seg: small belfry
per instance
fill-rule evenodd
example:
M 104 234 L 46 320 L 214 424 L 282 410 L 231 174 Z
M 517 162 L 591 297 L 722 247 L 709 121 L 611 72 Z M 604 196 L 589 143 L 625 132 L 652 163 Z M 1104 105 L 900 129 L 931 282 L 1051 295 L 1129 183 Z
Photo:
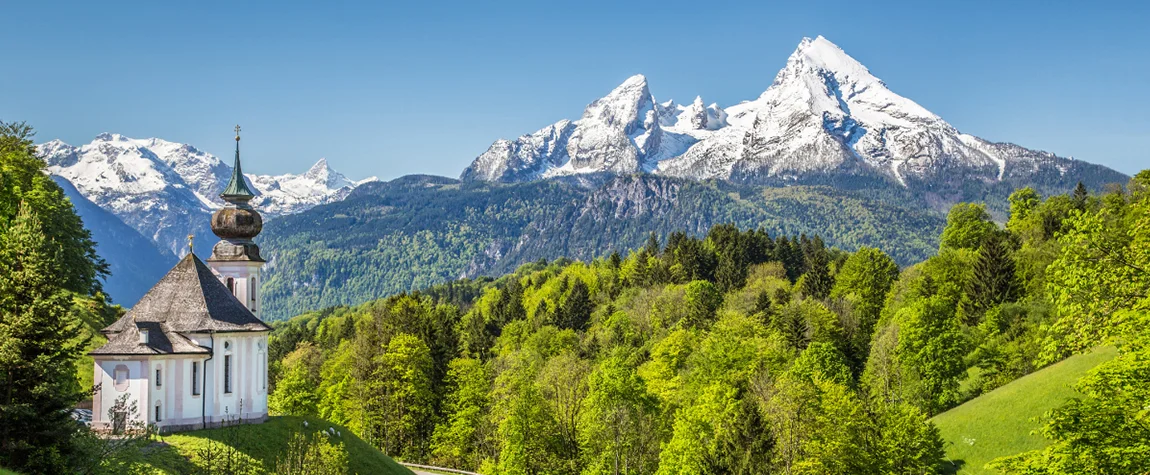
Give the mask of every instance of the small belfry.
M 260 254 L 260 250 L 253 240 L 262 230 L 262 217 L 249 203 L 256 196 L 248 186 L 242 171 L 240 155 L 240 128 L 237 124 L 235 138 L 236 146 L 232 177 L 220 196 L 227 204 L 212 215 L 211 228 L 214 234 L 221 239 L 213 248 L 212 253 L 207 262 L 237 299 L 244 303 L 257 317 L 261 316 L 262 303 L 259 298 L 259 271 L 265 261 Z

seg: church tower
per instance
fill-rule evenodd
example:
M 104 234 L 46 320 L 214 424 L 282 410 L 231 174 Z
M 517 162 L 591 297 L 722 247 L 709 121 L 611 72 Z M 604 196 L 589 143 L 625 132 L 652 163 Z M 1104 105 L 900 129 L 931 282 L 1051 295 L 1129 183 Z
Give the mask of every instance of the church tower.
M 249 201 L 256 196 L 248 186 L 242 172 L 239 153 L 240 127 L 236 125 L 236 150 L 232 178 L 220 196 L 228 205 L 212 214 L 211 225 L 213 233 L 221 239 L 213 248 L 208 264 L 219 276 L 221 280 L 237 299 L 247 307 L 257 318 L 261 318 L 261 309 L 259 271 L 265 261 L 260 255 L 259 247 L 252 241 L 262 230 L 262 216 L 250 206 Z

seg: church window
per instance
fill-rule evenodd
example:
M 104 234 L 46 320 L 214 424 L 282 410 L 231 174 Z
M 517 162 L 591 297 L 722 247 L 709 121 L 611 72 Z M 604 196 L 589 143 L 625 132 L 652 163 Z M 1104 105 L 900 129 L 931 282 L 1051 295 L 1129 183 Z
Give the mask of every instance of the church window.
M 155 422 L 159 422 L 162 420 L 161 417 L 161 404 L 158 400 L 155 405 L 154 414 L 154 418 Z
M 155 368 L 155 386 L 158 388 L 162 387 L 162 371 L 160 367 Z
M 121 392 L 127 390 L 128 386 L 129 371 L 127 367 L 123 365 L 118 365 L 114 371 L 114 382 L 116 390 Z
M 228 394 L 232 393 L 231 382 L 231 355 L 224 355 L 224 393 Z
M 200 395 L 200 381 L 199 374 L 200 364 L 197 360 L 192 363 L 191 373 L 192 381 L 191 385 L 192 391 L 192 395 Z
M 228 289 L 231 293 L 235 294 L 234 282 L 234 278 L 230 277 L 229 276 L 226 280 L 226 284 Z

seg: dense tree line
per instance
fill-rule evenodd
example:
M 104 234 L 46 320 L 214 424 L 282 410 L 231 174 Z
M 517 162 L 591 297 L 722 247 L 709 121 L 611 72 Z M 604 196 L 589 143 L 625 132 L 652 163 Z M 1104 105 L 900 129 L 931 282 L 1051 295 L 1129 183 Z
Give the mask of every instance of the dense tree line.
M 902 265 L 920 261 L 935 252 L 942 223 L 938 213 L 922 208 L 910 196 L 897 190 L 865 193 L 822 186 L 759 187 L 723 182 L 697 182 L 657 176 L 622 176 L 593 189 L 549 180 L 516 184 L 461 183 L 444 178 L 411 176 L 363 186 L 343 201 L 269 222 L 259 242 L 271 262 L 264 275 L 265 315 L 276 320 L 329 306 L 358 304 L 390 294 L 424 288 L 464 276 L 504 275 L 529 262 L 562 258 L 592 260 L 607 250 L 641 247 L 651 231 L 664 241 L 676 230 L 698 238 L 716 224 L 733 223 L 745 228 L 762 227 L 773 235 L 820 235 L 829 245 L 844 249 L 880 248 Z
M 853 253 L 828 247 L 819 236 L 772 236 L 767 231 L 719 224 L 699 238 L 685 232 L 649 235 L 641 247 L 586 262 L 563 259 L 530 263 L 499 279 L 461 280 L 368 303 L 306 314 L 278 325 L 271 345 L 277 378 L 272 410 L 326 417 L 349 426 L 393 456 L 490 473 L 934 473 L 944 468 L 943 445 L 929 417 L 1078 351 L 1120 340 L 1130 354 L 1111 364 L 1143 389 L 1123 389 L 1099 374 L 1081 384 L 1089 398 L 1056 412 L 1044 433 L 1058 442 L 1049 450 L 997 462 L 997 467 L 1024 473 L 1078 448 L 1087 424 L 1079 416 L 1123 413 L 1126 426 L 1145 427 L 1138 400 L 1150 385 L 1141 374 L 1150 255 L 1147 194 L 1148 176 L 1143 172 L 1124 190 L 1043 197 L 1030 188 L 1010 195 L 1010 219 L 1000 227 L 983 205 L 959 204 L 950 211 L 935 256 L 903 269 L 884 252 L 866 246 Z M 1144 448 L 1136 430 L 1130 438 L 1102 431 L 1091 433 L 1100 459 L 1118 460 Z M 1104 444 L 1123 446 L 1120 452 L 1106 452 Z

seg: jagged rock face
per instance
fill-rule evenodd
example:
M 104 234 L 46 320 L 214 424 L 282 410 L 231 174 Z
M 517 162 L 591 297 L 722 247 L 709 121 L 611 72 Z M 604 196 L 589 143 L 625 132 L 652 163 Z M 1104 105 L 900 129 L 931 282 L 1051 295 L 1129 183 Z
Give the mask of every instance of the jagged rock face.
M 39 149 L 48 164 L 48 172 L 71 182 L 82 196 L 111 213 L 165 250 L 180 257 L 187 252 L 187 235 L 192 234 L 201 251 L 206 251 L 216 240 L 209 228 L 211 212 L 225 205 L 218 195 L 230 179 L 232 168 L 214 156 L 188 145 L 155 138 L 135 139 L 105 132 L 89 143 L 78 147 L 56 140 L 40 145 Z M 308 209 L 316 205 L 342 199 L 359 184 L 330 169 L 325 160 L 321 160 L 303 175 L 245 175 L 258 194 L 252 203 L 265 216 L 271 218 Z
M 903 186 L 960 186 L 964 181 L 1001 182 L 1010 174 L 1060 174 L 1073 167 L 1071 160 L 1009 144 L 993 143 L 961 132 L 920 105 L 891 91 L 886 84 L 837 46 L 821 37 L 803 40 L 771 84 L 757 99 L 722 109 L 716 105 L 704 106 L 701 97 L 684 106 L 671 101 L 656 104 L 644 76 L 634 76 L 603 98 L 590 104 L 578 122 L 563 121 L 520 139 L 498 141 L 463 173 L 462 179 L 511 182 L 578 174 L 646 172 L 693 179 L 720 178 L 754 183 L 821 182 L 830 177 L 866 177 L 868 183 L 886 182 Z M 1104 168 L 1101 173 L 1118 178 L 1122 175 Z
M 656 102 L 650 91 L 645 77 L 636 74 L 608 94 L 587 106 L 581 118 L 575 122 L 563 120 L 530 134 L 512 140 L 498 139 L 461 174 L 463 180 L 515 182 L 574 175 L 604 173 L 623 174 L 637 172 L 655 172 L 663 160 L 680 155 L 701 139 L 726 126 L 726 113 L 716 105 L 704 106 L 701 97 L 689 106 L 678 106 L 673 101 L 662 104 Z

